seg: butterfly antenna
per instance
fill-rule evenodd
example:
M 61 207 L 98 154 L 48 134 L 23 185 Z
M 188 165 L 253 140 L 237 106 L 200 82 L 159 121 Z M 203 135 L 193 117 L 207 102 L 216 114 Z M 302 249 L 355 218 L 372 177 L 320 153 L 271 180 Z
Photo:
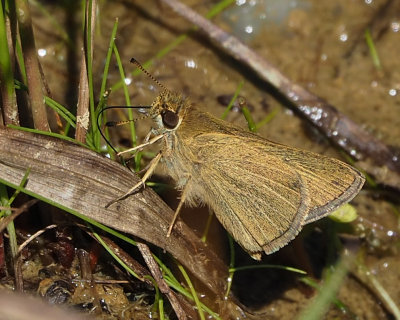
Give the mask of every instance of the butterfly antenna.
M 144 68 L 135 58 L 131 58 L 130 62 L 133 64 L 134 64 L 144 73 L 152 80 L 164 90 L 164 91 L 169 92 L 169 90 L 159 81 Z
M 115 109 L 127 108 L 136 109 L 141 108 L 145 109 L 149 109 L 152 107 L 150 106 L 111 106 L 103 108 L 98 114 L 97 117 L 97 126 L 98 130 L 106 143 L 110 146 L 115 153 L 119 152 L 113 147 L 111 143 L 107 138 L 105 134 L 103 133 L 103 128 L 115 127 L 132 122 L 136 122 L 135 121 L 144 119 L 148 117 L 148 115 L 135 119 L 128 120 L 122 121 L 109 121 L 104 124 L 104 126 L 102 129 L 102 118 L 103 114 L 106 110 Z

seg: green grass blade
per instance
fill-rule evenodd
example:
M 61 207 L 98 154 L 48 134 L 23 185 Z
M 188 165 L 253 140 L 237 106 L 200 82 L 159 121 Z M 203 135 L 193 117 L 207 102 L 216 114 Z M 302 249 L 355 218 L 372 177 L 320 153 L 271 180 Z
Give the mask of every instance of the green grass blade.
M 116 35 L 118 27 L 118 18 L 116 18 L 112 31 L 110 39 L 107 53 L 105 63 L 102 79 L 101 87 L 100 92 L 99 101 L 100 101 L 105 98 L 104 97 L 109 70 L 113 50 L 115 43 Z
M 9 53 L 7 39 L 7 33 L 5 17 L 3 5 L 3 2 L 0 2 L 0 66 L 1 86 L 5 87 L 9 101 L 13 101 L 14 91 L 14 78 L 11 65 L 11 59 Z
M 188 275 L 185 270 L 181 264 L 178 264 L 178 267 L 182 274 L 187 284 L 188 285 L 198 310 L 199 316 L 201 320 L 205 320 L 204 312 L 203 312 L 198 296 L 192 283 Z
M 12 255 L 13 258 L 17 256 L 18 252 L 18 246 L 15 228 L 14 221 L 11 221 L 7 226 L 7 230 L 9 237 L 10 246 Z M 16 189 L 12 197 L 8 199 L 8 195 L 7 191 L 5 187 L 6 184 L 0 184 L 0 204 L 5 207 L 10 207 L 13 202 L 17 196 L 20 192 L 20 190 Z M 29 175 L 31 169 L 27 169 L 20 183 L 19 188 L 21 188 L 25 185 Z M 3 216 L 3 211 L 7 215 L 11 215 L 11 211 L 9 210 L 4 211 L 2 209 L 0 216 Z M 16 261 L 13 262 L 16 263 Z
M 95 150 L 99 151 L 100 147 L 100 135 L 95 128 L 96 128 L 96 123 L 97 119 L 96 114 L 94 98 L 94 91 L 93 72 L 92 49 L 92 16 L 93 0 L 87 0 L 88 8 L 87 12 L 88 12 L 86 24 L 86 56 L 87 72 L 89 91 L 89 105 L 91 124 L 92 129 L 91 132 L 92 137 L 88 139 L 91 140 L 95 149 Z
M 49 97 L 45 96 L 44 99 L 46 105 L 50 107 L 58 113 L 67 123 L 74 128 L 76 127 L 76 116 L 74 115 L 66 108 L 59 103 Z
M 125 74 L 123 67 L 122 62 L 120 58 L 119 52 L 115 44 L 114 45 L 114 54 L 116 58 L 117 63 L 121 79 L 123 83 L 123 88 L 125 100 L 125 102 L 127 106 L 131 106 L 131 103 L 127 86 L 125 80 L 126 79 Z M 131 132 L 132 146 L 136 146 L 137 143 L 136 138 L 136 132 L 134 124 L 134 122 L 132 121 L 129 122 Z M 128 115 L 128 119 L 133 121 L 133 110 L 130 108 L 127 109 Z
M 258 269 L 271 268 L 275 269 L 279 269 L 296 273 L 303 274 L 308 274 L 305 271 L 295 268 L 282 265 L 258 264 L 260 265 L 245 266 L 233 268 L 230 268 L 229 271 L 240 271 Z
M 256 124 L 256 129 L 257 131 L 263 126 L 267 124 L 279 113 L 280 109 L 280 107 L 276 107 L 278 108 L 275 108 L 262 120 Z
M 136 278 L 141 281 L 143 281 L 143 278 L 141 277 L 136 273 L 127 265 L 126 266 L 125 262 L 120 259 L 103 240 L 99 235 L 99 234 L 92 230 L 93 234 L 93 235 L 97 240 L 103 247 L 113 258 L 115 260 L 130 274 Z
M 373 41 L 372 36 L 369 29 L 366 29 L 365 33 L 365 37 L 367 45 L 369 49 L 373 62 L 374 66 L 378 69 L 381 69 L 381 63 L 375 46 Z
M 249 110 L 246 106 L 242 106 L 242 110 L 241 110 L 248 124 L 248 127 L 251 132 L 256 132 L 257 130 L 257 128 L 253 118 L 250 111 Z
M 298 319 L 301 320 L 317 320 L 322 319 L 328 310 L 331 304 L 335 299 L 337 293 L 347 274 L 350 262 L 352 258 L 347 256 L 343 256 L 336 265 L 333 272 L 329 272 L 325 278 L 324 283 L 321 287 L 319 294 L 313 299 L 309 305 L 305 307 L 303 311 L 300 315 Z
M 237 98 L 240 93 L 241 90 L 244 84 L 244 81 L 240 81 L 240 82 L 237 87 L 235 91 L 234 95 L 231 100 L 227 107 L 225 109 L 221 117 L 222 120 L 225 120 L 231 109 L 232 109 L 233 105 Z
M 78 142 L 74 139 L 64 135 L 56 133 L 44 131 L 39 130 L 30 128 L 22 127 L 13 125 L 9 125 L 6 127 L 11 128 L 17 130 L 28 132 L 45 135 L 48 136 L 64 140 L 78 144 L 83 147 L 88 148 L 88 146 L 82 143 Z

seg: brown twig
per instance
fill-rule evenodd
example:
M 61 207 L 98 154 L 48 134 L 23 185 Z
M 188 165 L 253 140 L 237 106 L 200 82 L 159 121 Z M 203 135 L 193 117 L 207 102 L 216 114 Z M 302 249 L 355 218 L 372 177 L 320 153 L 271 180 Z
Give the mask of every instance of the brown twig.
M 14 212 L 10 215 L 3 218 L 0 223 L 0 234 L 6 228 L 9 223 L 15 219 L 21 214 L 26 211 L 32 206 L 38 202 L 38 200 L 36 199 L 31 199 L 18 208 L 12 208 L 0 207 L 0 210 L 10 210 Z
M 369 270 L 361 261 L 357 261 L 356 267 L 351 269 L 351 275 L 374 295 L 376 299 L 385 311 L 389 314 L 393 316 L 393 319 L 400 319 L 399 316 L 400 316 L 399 309 L 397 305 L 397 300 L 394 300 L 386 290 L 385 286 L 382 285 L 374 274 L 374 272 Z
M 28 1 L 26 0 L 17 0 L 16 2 L 17 12 L 21 42 L 25 65 L 29 92 L 30 101 L 35 128 L 44 131 L 50 131 L 49 127 L 46 110 L 44 103 L 43 93 L 36 47 L 32 27 L 32 23 Z
M 86 283 L 105 284 L 112 284 L 110 285 L 117 284 L 128 284 L 131 282 L 127 280 L 122 280 L 104 279 L 95 279 L 91 280 L 83 279 L 72 279 L 71 282 L 74 283 Z
M 113 252 L 116 256 L 120 258 L 124 263 L 138 275 L 139 279 L 140 280 L 144 282 L 153 287 L 154 286 L 153 282 L 146 276 L 151 276 L 148 270 L 144 267 L 137 261 L 130 256 L 127 252 L 117 245 L 117 244 L 107 237 L 101 234 L 101 238 Z M 96 239 L 90 231 L 89 233 L 94 239 Z
M 51 229 L 53 229 L 57 227 L 57 225 L 53 224 L 51 225 L 49 225 L 44 228 L 40 230 L 39 230 L 32 235 L 21 244 L 18 249 L 18 255 L 20 255 L 22 251 L 31 241 L 35 239 L 42 234 L 47 231 Z
M 91 293 L 91 294 L 94 298 L 94 304 L 96 309 L 101 310 L 101 306 L 99 294 L 96 288 L 93 284 L 93 276 L 90 265 L 90 258 L 89 254 L 86 250 L 82 249 L 78 249 L 77 254 L 79 261 L 80 268 L 81 274 L 81 278 L 85 280 L 89 281 L 90 285 L 89 289 Z
M 384 175 L 376 177 L 379 181 L 400 190 L 400 157 L 386 145 L 371 135 L 327 102 L 291 81 L 272 65 L 236 38 L 221 29 L 177 0 L 161 0 L 179 14 L 197 26 L 222 50 L 253 70 L 259 77 L 273 85 L 298 113 L 308 120 L 335 144 L 339 146 L 353 157 L 366 163 L 371 163 L 376 167 L 384 168 L 388 172 Z M 372 174 L 376 173 L 371 166 L 366 165 L 365 170 Z
M 22 259 L 20 255 L 18 256 L 16 256 L 13 260 L 14 279 L 15 281 L 15 291 L 20 292 L 24 292 L 23 280 L 22 269 Z
M 142 243 L 138 243 L 138 247 L 147 265 L 161 292 L 167 296 L 179 320 L 187 319 L 185 311 L 182 307 L 177 297 L 165 281 L 157 263 L 155 261 L 149 248 L 146 244 Z
M 92 271 L 90 265 L 90 257 L 89 252 L 81 248 L 77 250 L 77 254 L 79 261 L 80 268 L 81 274 L 81 278 L 84 280 L 92 281 L 93 280 L 93 276 Z
M 86 2 L 85 23 L 85 27 L 84 34 L 85 36 L 84 45 L 82 49 L 80 78 L 78 102 L 77 109 L 77 113 L 76 130 L 75 137 L 77 141 L 84 143 L 86 139 L 86 133 L 89 127 L 90 117 L 89 105 L 90 97 L 90 91 L 88 77 L 88 64 L 87 58 L 89 54 L 93 60 L 93 47 L 94 33 L 96 18 L 96 13 L 97 1 L 95 0 L 92 3 L 92 9 L 90 13 L 89 1 Z M 91 37 L 90 41 L 92 45 L 90 48 L 90 52 L 88 53 L 87 43 L 88 43 L 87 38 L 89 22 L 90 17 L 90 33 Z

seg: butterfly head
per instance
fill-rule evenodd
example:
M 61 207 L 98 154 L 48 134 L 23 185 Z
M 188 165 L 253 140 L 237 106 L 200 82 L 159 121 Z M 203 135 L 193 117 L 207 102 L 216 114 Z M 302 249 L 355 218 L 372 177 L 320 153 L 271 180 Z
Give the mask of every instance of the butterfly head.
M 159 128 L 168 131 L 174 131 L 178 128 L 181 123 L 184 116 L 190 104 L 187 99 L 183 98 L 180 94 L 174 92 L 168 91 L 163 91 L 154 101 L 150 110 L 150 115 L 154 120 Z

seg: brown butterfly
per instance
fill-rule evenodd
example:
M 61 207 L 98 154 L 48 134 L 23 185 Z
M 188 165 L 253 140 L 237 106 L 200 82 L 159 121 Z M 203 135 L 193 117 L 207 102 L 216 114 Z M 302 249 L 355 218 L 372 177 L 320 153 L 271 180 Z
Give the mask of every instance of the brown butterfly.
M 365 179 L 359 171 L 349 165 L 338 160 L 310 152 L 275 143 L 232 124 L 219 119 L 208 113 L 201 111 L 180 95 L 165 89 L 154 101 L 149 112 L 156 125 L 152 132 L 153 138 L 147 137 L 145 143 L 128 151 L 134 151 L 156 142 L 161 142 L 161 151 L 152 161 L 141 182 L 136 185 L 123 196 L 113 201 L 109 205 L 137 191 L 152 173 L 159 161 L 164 163 L 166 171 L 176 182 L 177 188 L 182 190 L 181 201 L 176 211 L 174 220 L 184 202 L 192 206 L 204 203 L 208 205 L 225 228 L 241 246 L 255 258 L 259 259 L 262 251 L 268 254 L 273 253 L 293 239 L 305 224 L 312 222 L 325 216 L 337 208 L 353 199 L 363 186 Z M 135 60 L 131 60 L 153 79 Z

